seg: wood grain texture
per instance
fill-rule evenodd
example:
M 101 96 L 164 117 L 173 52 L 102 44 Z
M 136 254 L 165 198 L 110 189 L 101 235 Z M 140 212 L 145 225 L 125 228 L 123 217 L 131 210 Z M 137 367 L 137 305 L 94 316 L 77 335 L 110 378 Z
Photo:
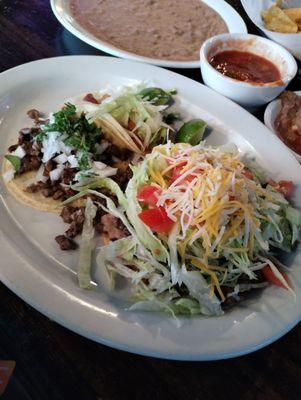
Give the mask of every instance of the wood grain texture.
M 68 399 L 101 400 L 139 399 L 150 400 L 162 399 L 167 400 L 187 399 L 218 400 L 238 398 L 240 400 L 299 400 L 301 396 L 301 326 L 299 325 L 283 338 L 266 348 L 250 355 L 231 360 L 216 362 L 194 363 L 174 362 L 133 355 L 96 344 L 71 332 L 45 317 L 23 302 L 3 285 L 0 283 L 0 359 L 16 359 L 16 367 L 13 375 L 2 398 L 6 400 L 64 400 Z M 73 54 L 104 54 L 75 38 L 59 25 L 52 13 L 48 0 L 0 0 L 0 72 L 20 64 L 42 58 Z M 259 33 L 242 11 L 239 0 L 228 0 L 246 19 L 250 33 Z M 200 74 L 198 70 L 179 70 L 182 74 L 200 81 Z M 291 89 L 301 89 L 300 70 L 299 75 L 290 86 Z

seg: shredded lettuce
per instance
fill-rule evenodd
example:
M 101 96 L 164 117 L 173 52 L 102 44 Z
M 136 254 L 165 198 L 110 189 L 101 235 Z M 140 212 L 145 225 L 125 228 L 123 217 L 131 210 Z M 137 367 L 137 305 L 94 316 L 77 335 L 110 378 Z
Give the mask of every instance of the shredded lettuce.
M 301 224 L 301 212 L 296 209 L 290 206 L 287 206 L 285 210 L 286 216 L 287 219 L 291 226 L 292 230 L 292 236 L 291 243 L 293 246 L 298 239 L 299 239 Z
M 172 128 L 164 122 L 164 116 L 162 112 L 167 106 L 157 105 L 152 102 L 142 97 L 134 90 L 127 89 L 121 95 L 104 104 L 100 104 L 97 109 L 87 114 L 88 120 L 96 122 L 105 130 L 110 124 L 110 129 L 115 130 L 122 137 L 124 142 L 128 142 L 130 148 L 135 149 L 140 152 L 136 145 L 137 139 L 144 148 L 139 150 L 145 150 L 151 145 L 153 146 L 166 140 L 167 134 L 167 130 Z M 133 129 L 128 127 L 133 125 Z M 133 141 L 133 136 L 135 137 L 135 141 Z M 132 131 L 136 133 L 133 135 Z
M 180 273 L 181 277 L 181 281 L 185 284 L 189 292 L 190 296 L 198 301 L 201 308 L 201 312 L 206 315 L 219 315 L 223 314 L 221 307 L 221 303 L 218 299 L 215 294 L 210 295 L 210 288 L 202 274 L 198 271 L 187 271 L 186 267 L 187 266 L 183 265 Z
M 79 258 L 77 274 L 79 286 L 84 289 L 91 289 L 91 267 L 92 245 L 92 241 L 94 234 L 93 220 L 95 217 L 97 208 L 89 197 L 86 202 L 85 213 L 85 219 L 82 233 L 81 237 Z

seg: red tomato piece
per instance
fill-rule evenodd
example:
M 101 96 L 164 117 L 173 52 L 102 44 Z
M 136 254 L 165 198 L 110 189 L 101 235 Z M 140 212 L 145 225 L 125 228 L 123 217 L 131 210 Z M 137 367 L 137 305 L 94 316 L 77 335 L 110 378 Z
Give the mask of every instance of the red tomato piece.
M 99 101 L 92 95 L 94 94 L 89 93 L 82 99 L 85 101 L 95 104 L 99 104 Z
M 267 265 L 263 267 L 262 270 L 263 275 L 266 280 L 267 281 L 277 286 L 287 289 L 284 285 L 274 274 L 272 270 L 269 265 Z M 281 272 L 280 272 L 288 284 L 289 284 L 289 280 L 287 275 L 285 273 Z
M 185 162 L 181 163 L 175 167 L 172 171 L 172 176 L 170 184 L 171 183 L 172 183 L 178 179 L 182 174 L 183 167 L 187 164 L 186 160 Z M 189 182 L 190 182 L 196 177 L 192 175 L 187 175 L 186 177 L 179 181 L 181 182 L 178 183 Z M 201 170 L 201 168 L 199 172 L 203 171 Z
M 171 182 L 173 182 L 181 176 L 182 171 L 183 167 L 188 163 L 186 162 L 187 161 L 183 162 L 174 167 L 172 171 L 172 175 Z
M 138 200 L 143 202 L 148 205 L 152 206 L 156 206 L 158 200 L 158 196 L 161 192 L 161 190 L 160 189 L 150 185 L 144 185 L 138 189 L 137 198 Z
M 279 185 L 279 190 L 284 196 L 284 197 L 288 199 L 292 197 L 294 189 L 294 185 L 292 181 L 281 181 L 277 184 Z
M 136 127 L 135 123 L 130 119 L 128 121 L 127 129 L 131 131 L 135 129 Z
M 242 172 L 243 175 L 248 179 L 253 180 L 254 178 L 253 174 L 250 170 L 244 169 Z
M 155 232 L 160 233 L 168 233 L 171 229 L 174 223 L 168 216 L 164 207 L 155 207 L 157 208 L 153 208 L 143 211 L 138 214 L 139 218 L 152 230 Z
M 294 185 L 292 181 L 288 181 L 282 180 L 277 183 L 275 181 L 271 180 L 267 183 L 272 186 L 279 192 L 287 199 L 289 199 L 292 197 L 294 189 Z

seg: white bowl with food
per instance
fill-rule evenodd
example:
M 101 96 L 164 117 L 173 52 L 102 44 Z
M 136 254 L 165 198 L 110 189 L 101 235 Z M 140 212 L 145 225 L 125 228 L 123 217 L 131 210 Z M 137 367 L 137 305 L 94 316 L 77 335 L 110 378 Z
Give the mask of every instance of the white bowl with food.
M 247 28 L 241 16 L 225 0 L 192 0 L 184 2 L 180 0 L 127 0 L 119 1 L 117 8 L 113 1 L 105 0 L 100 3 L 95 0 L 87 2 L 83 0 L 51 0 L 51 6 L 54 14 L 61 24 L 70 32 L 78 38 L 95 48 L 116 56 L 166 67 L 177 68 L 199 68 L 199 49 L 201 45 L 207 38 L 223 32 L 236 32 L 247 33 Z
M 295 92 L 285 92 L 280 100 L 278 99 L 270 103 L 265 110 L 264 119 L 265 125 L 281 139 L 290 149 L 299 162 L 301 162 L 301 91 L 297 91 Z M 300 96 L 298 100 L 296 96 Z
M 301 12 L 301 5 L 300 0 L 290 0 L 279 3 L 281 10 L 286 11 L 288 16 L 284 16 L 282 12 L 278 10 L 273 12 L 268 18 L 271 25 L 265 23 L 262 17 L 262 12 L 266 12 L 271 6 L 276 6 L 276 2 L 272 0 L 240 0 L 247 14 L 254 24 L 269 38 L 285 47 L 297 58 L 301 61 L 301 16 L 299 19 L 299 15 Z M 295 20 L 296 24 L 291 23 L 288 15 L 293 16 Z M 285 10 L 293 9 L 292 15 Z
M 266 104 L 278 96 L 287 86 L 297 73 L 297 63 L 291 54 L 285 49 L 279 45 L 267 39 L 255 35 L 245 34 L 222 34 L 211 38 L 206 41 L 201 48 L 200 53 L 200 66 L 203 79 L 206 85 L 210 87 L 236 102 L 245 107 L 257 107 Z

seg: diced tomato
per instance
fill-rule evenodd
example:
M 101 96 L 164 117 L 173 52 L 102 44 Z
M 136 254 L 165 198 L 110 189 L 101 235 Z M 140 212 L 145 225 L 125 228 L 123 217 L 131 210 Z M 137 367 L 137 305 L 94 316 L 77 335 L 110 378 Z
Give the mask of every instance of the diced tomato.
M 288 181 L 282 180 L 277 183 L 275 181 L 271 180 L 267 183 L 272 186 L 279 192 L 287 199 L 289 199 L 292 197 L 294 189 L 294 185 L 292 181 Z
M 155 232 L 160 233 L 168 233 L 171 229 L 174 223 L 168 216 L 164 207 L 155 207 L 157 208 L 153 208 L 143 211 L 138 214 L 139 218 L 152 230 Z
M 174 167 L 172 171 L 172 175 L 171 182 L 173 182 L 180 177 L 183 167 L 188 163 L 185 161 L 181 163 Z
M 276 190 L 279 190 L 284 196 L 284 197 L 288 199 L 292 197 L 294 189 L 294 186 L 292 181 L 281 181 L 277 184 L 279 185 L 279 189 Z
M 98 100 L 92 95 L 94 94 L 89 93 L 82 99 L 85 101 L 95 104 L 99 104 Z
M 182 174 L 183 167 L 187 164 L 186 160 L 185 162 L 181 163 L 175 167 L 172 171 L 171 183 L 172 183 L 178 179 Z M 192 175 L 187 175 L 182 181 L 181 179 L 179 183 L 188 182 L 190 182 L 196 177 Z
M 242 172 L 243 175 L 248 179 L 253 180 L 254 178 L 253 174 L 250 170 L 246 169 L 245 168 Z
M 262 271 L 263 275 L 266 280 L 267 281 L 277 286 L 287 289 L 284 285 L 274 274 L 272 270 L 269 265 L 267 265 L 263 267 Z M 281 272 L 280 272 L 288 284 L 289 284 L 289 280 L 287 275 L 285 273 Z
M 161 190 L 160 189 L 150 185 L 145 185 L 141 187 L 140 187 L 137 194 L 137 198 L 138 200 L 143 202 L 148 205 L 152 206 L 156 206 L 158 200 L 158 196 L 161 192 Z
M 128 121 L 127 129 L 131 131 L 135 129 L 136 127 L 135 123 L 130 119 Z

